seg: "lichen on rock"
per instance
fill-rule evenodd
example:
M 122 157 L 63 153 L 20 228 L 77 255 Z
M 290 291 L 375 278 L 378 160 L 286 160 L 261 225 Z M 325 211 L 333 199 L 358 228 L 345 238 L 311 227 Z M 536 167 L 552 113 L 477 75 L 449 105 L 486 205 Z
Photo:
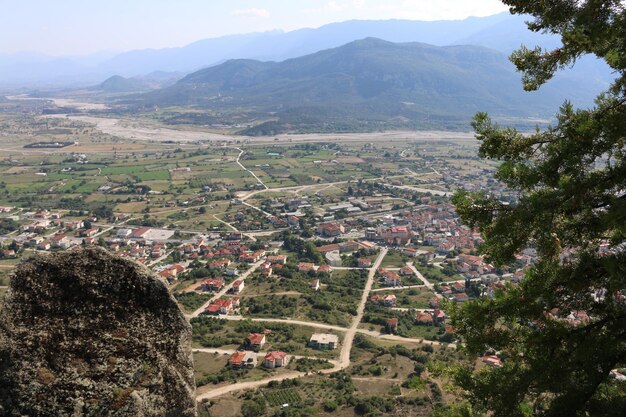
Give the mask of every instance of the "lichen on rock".
M 55 254 L 40 255 L 19 265 L 11 276 L 10 285 L 0 315 L 0 416 L 109 416 L 180 417 L 195 416 L 195 387 L 191 349 L 191 328 L 163 282 L 144 267 L 130 260 L 121 258 L 99 248 L 83 248 Z

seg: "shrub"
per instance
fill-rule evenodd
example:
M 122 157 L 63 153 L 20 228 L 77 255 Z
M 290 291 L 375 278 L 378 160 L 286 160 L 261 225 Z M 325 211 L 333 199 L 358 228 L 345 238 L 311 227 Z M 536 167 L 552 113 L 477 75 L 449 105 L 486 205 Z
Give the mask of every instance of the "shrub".
M 329 412 L 333 412 L 336 410 L 338 406 L 336 402 L 332 400 L 328 400 L 330 401 L 326 401 L 323 406 L 324 411 Z

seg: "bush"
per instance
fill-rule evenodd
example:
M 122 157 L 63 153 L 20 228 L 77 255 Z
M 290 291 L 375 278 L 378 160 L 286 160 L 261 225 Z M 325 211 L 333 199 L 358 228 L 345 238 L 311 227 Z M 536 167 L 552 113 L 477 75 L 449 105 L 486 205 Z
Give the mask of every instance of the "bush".
M 429 353 L 433 353 L 434 351 L 434 349 L 432 345 L 425 345 L 421 347 L 422 351 Z
M 424 382 L 418 375 L 414 375 L 410 377 L 402 384 L 403 387 L 411 389 L 417 389 L 415 390 L 422 388 L 424 384 Z
M 338 406 L 336 402 L 331 400 L 324 402 L 323 407 L 324 411 L 329 412 L 333 412 L 336 410 Z
M 372 375 L 377 376 L 381 376 L 383 372 L 382 368 L 378 365 L 379 366 L 373 366 L 368 369 L 368 370 Z
M 414 373 L 418 376 L 420 376 L 423 372 L 425 369 L 425 368 L 424 364 L 418 362 L 418 363 L 415 364 L 414 369 Z
M 253 400 L 245 401 L 242 405 L 241 411 L 244 417 L 258 417 L 262 416 L 265 412 L 266 407 L 265 402 L 262 398 L 258 397 Z

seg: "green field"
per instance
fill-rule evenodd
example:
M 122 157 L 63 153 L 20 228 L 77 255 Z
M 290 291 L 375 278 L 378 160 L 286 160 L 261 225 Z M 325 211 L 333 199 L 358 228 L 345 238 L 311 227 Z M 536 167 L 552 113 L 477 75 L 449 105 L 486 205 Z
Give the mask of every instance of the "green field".
M 302 400 L 300 395 L 295 390 L 291 389 L 282 389 L 284 390 L 267 391 L 263 393 L 270 406 L 281 406 L 287 404 L 290 406 L 298 406 Z

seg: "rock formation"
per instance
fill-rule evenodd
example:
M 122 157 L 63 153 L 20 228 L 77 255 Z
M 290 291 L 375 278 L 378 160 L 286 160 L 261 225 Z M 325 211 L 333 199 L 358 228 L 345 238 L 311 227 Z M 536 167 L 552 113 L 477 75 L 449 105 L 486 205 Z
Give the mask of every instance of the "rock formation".
M 39 256 L 19 265 L 13 275 L 0 316 L 0 416 L 73 416 L 99 416 L 186 417 L 195 415 L 195 389 L 191 351 L 191 329 L 175 301 L 169 294 L 164 283 L 139 264 L 113 255 L 99 247 Z

